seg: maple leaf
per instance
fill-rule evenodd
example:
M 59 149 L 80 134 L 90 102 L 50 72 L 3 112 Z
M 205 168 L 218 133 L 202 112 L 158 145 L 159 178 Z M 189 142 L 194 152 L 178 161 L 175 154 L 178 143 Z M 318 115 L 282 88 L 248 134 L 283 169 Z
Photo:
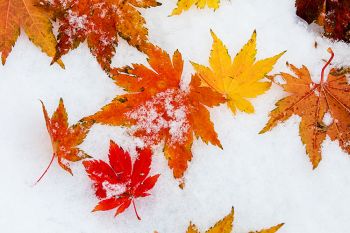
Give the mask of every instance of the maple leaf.
M 231 233 L 233 229 L 234 211 L 232 207 L 231 213 L 219 221 L 212 227 L 204 233 Z M 264 229 L 260 231 L 250 232 L 251 233 L 274 233 L 278 231 L 284 224 L 282 223 L 268 229 Z M 200 233 L 200 232 L 194 224 L 190 223 L 186 233 Z
M 293 115 L 297 115 L 301 117 L 301 122 L 299 128 L 299 133 L 303 143 L 306 147 L 306 151 L 314 168 L 316 168 L 321 160 L 321 145 L 327 135 L 333 140 L 338 140 L 341 148 L 350 154 L 350 94 L 349 96 L 350 87 L 347 81 L 346 75 L 343 73 L 336 75 L 337 70 L 333 68 L 329 74 L 326 81 L 324 77 L 325 70 L 332 60 L 334 56 L 333 52 L 329 47 L 328 51 L 332 56 L 322 69 L 320 83 L 316 83 L 312 81 L 309 71 L 304 65 L 302 68 L 297 68 L 293 65 L 289 65 L 290 69 L 295 73 L 297 77 L 291 75 L 286 73 L 281 73 L 282 78 L 287 82 L 279 85 L 290 94 L 276 103 L 276 108 L 270 114 L 270 118 L 264 129 L 259 133 L 264 133 L 270 130 L 278 124 L 287 120 Z
M 31 41 L 50 57 L 54 57 L 55 53 L 56 40 L 52 31 L 52 27 L 48 13 L 43 10 L 35 6 L 36 2 L 35 0 L 0 0 L 0 49 L 2 64 L 5 64 L 6 60 L 12 49 L 20 33 L 21 26 Z M 64 67 L 63 63 L 59 60 L 57 60 L 58 64 L 63 67 Z
M 346 0 L 336 0 L 338 1 L 330 0 L 296 0 L 297 14 L 299 17 L 303 18 L 306 22 L 310 24 L 314 22 L 325 28 L 325 36 L 338 40 L 343 40 L 350 43 L 350 1 Z
M 192 62 L 194 68 L 204 82 L 215 90 L 225 95 L 228 100 L 227 104 L 233 113 L 236 113 L 237 109 L 238 109 L 247 113 L 254 113 L 254 108 L 247 98 L 254 98 L 266 92 L 271 87 L 271 82 L 261 82 L 265 75 L 270 72 L 277 61 L 285 52 L 283 52 L 275 56 L 255 62 L 256 52 L 257 54 L 256 43 L 256 32 L 254 31 L 251 38 L 248 42 L 236 56 L 233 60 L 231 58 L 226 47 L 220 39 L 211 30 L 211 34 L 213 38 L 213 44 L 209 60 L 211 68 Z
M 117 97 L 109 104 L 105 106 L 98 112 L 91 116 L 85 118 L 83 121 L 92 121 L 96 123 L 118 126 L 124 126 L 131 127 L 131 134 L 142 139 L 146 146 L 151 146 L 159 143 L 165 140 L 164 153 L 169 165 L 173 172 L 175 178 L 181 178 L 186 170 L 192 155 L 191 150 L 194 134 L 205 142 L 221 147 L 208 111 L 205 106 L 212 107 L 224 102 L 225 100 L 221 94 L 215 92 L 208 87 L 204 87 L 200 86 L 200 78 L 196 75 L 192 76 L 192 80 L 187 91 L 180 88 L 180 84 L 183 66 L 183 61 L 179 51 L 175 51 L 172 60 L 166 52 L 155 46 L 150 46 L 146 53 L 148 56 L 148 62 L 152 68 L 152 70 L 141 64 L 133 64 L 132 67 L 124 67 L 115 72 L 113 78 L 118 86 L 124 87 L 126 91 L 131 92 Z
M 115 216 L 125 211 L 132 203 L 134 208 L 135 213 L 138 219 L 141 220 L 136 209 L 134 200 L 141 197 L 145 197 L 151 195 L 147 192 L 152 189 L 157 181 L 159 176 L 159 174 L 152 176 L 148 176 L 150 170 L 152 155 L 151 149 L 145 149 L 141 150 L 137 148 L 138 156 L 133 165 L 129 153 L 124 151 L 124 150 L 112 141 L 110 141 L 109 155 L 109 164 L 101 160 L 87 160 L 82 162 L 88 175 L 93 182 L 96 196 L 101 200 L 93 210 L 93 211 L 103 211 L 117 208 Z
M 53 60 L 55 61 L 86 40 L 92 54 L 96 57 L 98 62 L 104 70 L 109 71 L 111 60 L 115 52 L 115 48 L 118 42 L 118 35 L 127 41 L 131 45 L 142 51 L 143 47 L 148 43 L 147 35 L 149 31 L 144 27 L 145 21 L 141 14 L 135 7 L 147 8 L 161 5 L 155 0 L 118 0 L 114 1 L 96 0 L 40 0 L 40 3 L 43 8 L 49 10 L 53 13 L 53 18 L 59 22 L 57 51 Z
M 200 9 L 204 9 L 205 6 L 208 6 L 207 7 L 215 10 L 219 8 L 219 6 L 220 0 L 178 0 L 177 5 L 177 7 L 172 11 L 171 15 L 178 15 L 185 11 L 189 10 L 193 5 L 195 5 Z
M 42 101 L 42 108 L 46 124 L 47 129 L 51 139 L 53 151 L 53 154 L 50 162 L 48 166 L 44 172 L 37 181 L 36 184 L 41 180 L 48 170 L 52 163 L 55 157 L 57 157 L 58 163 L 61 167 L 72 175 L 73 175 L 69 165 L 66 161 L 76 162 L 86 158 L 91 158 L 86 153 L 77 147 L 79 145 L 83 142 L 91 126 L 92 125 L 86 122 L 76 124 L 68 127 L 68 118 L 67 113 L 62 99 L 61 97 L 58 107 L 50 119 L 46 109 Z

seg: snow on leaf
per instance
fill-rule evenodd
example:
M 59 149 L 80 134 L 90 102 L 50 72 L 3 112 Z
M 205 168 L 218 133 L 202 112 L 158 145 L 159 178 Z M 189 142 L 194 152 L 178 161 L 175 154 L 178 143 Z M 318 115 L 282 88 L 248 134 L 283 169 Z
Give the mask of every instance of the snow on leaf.
M 147 135 L 142 135 L 145 143 L 148 146 L 158 141 L 157 135 L 162 131 L 167 130 L 169 131 L 169 144 L 184 143 L 186 139 L 186 134 L 190 127 L 187 117 L 189 113 L 185 105 L 186 93 L 175 89 L 168 89 L 168 90 L 158 93 L 148 101 L 141 105 L 135 110 L 126 113 L 126 117 L 136 121 L 135 126 L 131 128 L 135 133 L 139 130 L 146 130 Z
M 91 52 L 96 58 L 102 68 L 108 72 L 110 69 L 111 60 L 115 53 L 115 48 L 118 43 L 118 36 L 122 37 L 131 45 L 142 51 L 144 46 L 148 45 L 148 40 L 147 36 L 148 32 L 145 26 L 145 21 L 140 12 L 134 7 L 141 7 L 146 8 L 161 5 L 155 0 L 128 0 L 124 1 L 120 0 L 113 1 L 97 0 L 74 0 L 70 1 L 58 0 L 40 0 L 40 6 L 44 9 L 52 12 L 52 19 L 58 21 L 59 25 L 59 30 L 57 49 L 53 62 L 60 58 L 71 50 L 79 46 L 80 43 L 86 40 Z
M 285 72 L 280 74 L 287 83 L 280 85 L 289 95 L 276 103 L 276 108 L 270 114 L 270 118 L 264 129 L 259 133 L 264 133 L 272 129 L 278 124 L 287 120 L 293 115 L 297 115 L 301 117 L 301 121 L 299 129 L 299 133 L 303 143 L 306 147 L 306 152 L 314 168 L 316 168 L 321 160 L 321 145 L 327 135 L 333 140 L 338 140 L 341 148 L 350 154 L 350 94 L 350 86 L 347 82 L 345 73 L 335 75 L 337 70 L 333 68 L 329 74 L 327 80 L 325 80 L 325 70 L 332 60 L 334 56 L 332 49 L 328 49 L 332 56 L 322 69 L 320 83 L 314 83 L 307 68 L 304 66 L 301 68 L 297 68 L 293 65 L 289 65 L 290 69 L 295 73 L 296 77 Z
M 58 163 L 63 169 L 72 174 L 72 172 L 69 166 L 68 161 L 73 162 L 79 161 L 86 158 L 91 158 L 85 152 L 78 148 L 77 148 L 84 140 L 89 131 L 91 124 L 85 122 L 83 123 L 78 123 L 69 127 L 68 124 L 68 118 L 66 110 L 62 99 L 60 99 L 58 107 L 50 119 L 46 109 L 42 101 L 42 108 L 46 124 L 47 129 L 51 139 L 52 144 L 53 152 L 52 158 L 49 165 L 44 172 L 37 181 L 36 184 L 42 179 L 51 165 L 56 156 L 58 160 Z
M 256 32 L 254 31 L 251 38 L 248 42 L 236 56 L 233 61 L 228 53 L 227 49 L 221 40 L 211 31 L 211 34 L 213 38 L 213 44 L 209 60 L 211 68 L 192 62 L 194 68 L 204 82 L 215 90 L 225 95 L 228 100 L 227 104 L 233 113 L 236 113 L 237 109 L 238 109 L 247 113 L 254 113 L 254 108 L 247 98 L 254 98 L 266 92 L 271 87 L 271 82 L 261 82 L 262 79 L 272 70 L 274 65 L 284 53 L 283 52 L 273 57 L 265 59 L 259 61 L 255 61 L 257 51 L 256 46 Z
M 209 112 L 205 106 L 210 107 L 216 106 L 225 101 L 222 95 L 212 90 L 208 87 L 202 87 L 199 76 L 194 75 L 190 84 L 187 90 L 180 89 L 180 85 L 183 63 L 180 52 L 176 51 L 171 60 L 167 53 L 159 48 L 151 45 L 146 52 L 148 56 L 148 61 L 152 69 L 140 64 L 133 64 L 132 67 L 125 67 L 113 72 L 114 74 L 113 78 L 118 86 L 125 88 L 130 93 L 118 96 L 109 104 L 105 106 L 98 112 L 91 116 L 84 118 L 83 121 L 90 121 L 103 124 L 118 126 L 126 126 L 130 128 L 130 133 L 135 136 L 140 138 L 144 141 L 146 146 L 150 146 L 165 142 L 164 149 L 165 157 L 167 158 L 169 167 L 173 170 L 174 178 L 182 178 L 192 157 L 191 149 L 194 135 L 201 138 L 206 143 L 210 142 L 214 145 L 221 147 L 217 134 L 211 121 Z
M 52 58 L 55 54 L 56 39 L 52 31 L 52 26 L 50 20 L 50 16 L 46 11 L 35 6 L 37 1 L 33 0 L 0 0 L 0 51 L 3 65 L 5 63 L 7 58 L 16 42 L 18 37 L 20 34 L 20 28 L 22 28 L 29 38 L 36 46 L 40 47 L 42 51 Z M 63 63 L 59 60 L 56 60 L 61 67 L 64 67 Z
M 208 230 L 204 233 L 233 233 L 234 210 L 233 208 L 232 208 L 231 212 L 229 214 L 219 221 L 213 226 Z M 268 229 L 264 229 L 260 231 L 250 232 L 251 233 L 274 233 L 278 231 L 284 224 L 282 223 Z M 186 232 L 187 233 L 200 233 L 199 229 L 193 224 L 191 222 Z
M 325 28 L 324 29 L 324 33 L 327 37 L 338 40 L 343 40 L 349 43 L 350 41 L 350 0 L 296 0 L 297 15 L 302 18 L 308 23 L 310 24 L 314 22 Z
M 87 173 L 94 185 L 96 196 L 101 200 L 93 211 L 103 211 L 117 208 L 115 216 L 123 212 L 133 203 L 135 214 L 140 221 L 140 219 L 135 206 L 135 199 L 148 196 L 149 195 L 148 191 L 152 189 L 157 181 L 159 176 L 159 174 L 152 176 L 148 176 L 150 169 L 152 157 L 150 149 L 138 150 L 138 156 L 136 160 L 133 164 L 129 153 L 125 151 L 112 141 L 110 142 L 109 157 L 109 164 L 101 160 L 87 160 L 83 161 L 83 164 Z
M 178 0 L 177 5 L 177 7 L 172 11 L 171 15 L 178 15 L 185 11 L 189 10 L 193 5 L 196 5 L 197 8 L 202 9 L 207 6 L 207 7 L 215 10 L 219 8 L 219 6 L 220 0 Z

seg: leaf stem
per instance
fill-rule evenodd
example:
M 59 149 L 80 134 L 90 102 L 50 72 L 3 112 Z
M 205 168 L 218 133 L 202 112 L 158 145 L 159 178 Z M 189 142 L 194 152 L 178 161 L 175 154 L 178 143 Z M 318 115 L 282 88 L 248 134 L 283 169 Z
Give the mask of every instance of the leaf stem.
M 35 185 L 40 182 L 40 181 L 44 176 L 45 175 L 52 164 L 53 161 L 55 157 L 55 153 L 53 153 L 51 160 L 49 164 L 45 170 L 39 178 L 35 183 L 34 185 Z
M 138 220 L 141 220 L 140 216 L 139 216 L 137 211 L 136 208 L 134 200 L 132 200 L 133 207 Z
M 327 62 L 322 69 L 321 75 L 321 79 L 320 83 L 322 84 L 324 81 L 324 74 L 325 70 L 330 64 L 334 57 L 334 53 L 332 49 L 330 48 L 327 49 L 327 50 L 331 55 L 331 56 Z

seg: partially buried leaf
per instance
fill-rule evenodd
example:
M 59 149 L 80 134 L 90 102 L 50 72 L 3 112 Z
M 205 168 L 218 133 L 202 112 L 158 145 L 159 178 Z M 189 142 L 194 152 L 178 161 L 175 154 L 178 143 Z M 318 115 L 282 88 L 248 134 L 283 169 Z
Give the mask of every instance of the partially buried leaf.
M 327 37 L 338 40 L 343 40 L 349 43 L 350 41 L 350 1 L 348 0 L 296 0 L 297 15 L 302 18 L 308 23 L 310 24 L 314 22 L 318 24 L 324 28 L 324 32 Z
M 53 151 L 52 157 L 49 165 L 44 172 L 37 181 L 36 184 L 42 179 L 51 165 L 55 157 L 57 157 L 58 163 L 63 169 L 72 174 L 70 167 L 67 161 L 74 162 L 79 161 L 86 158 L 90 158 L 90 156 L 80 149 L 78 147 L 84 140 L 89 131 L 91 124 L 85 122 L 76 124 L 69 127 L 68 124 L 68 118 L 66 110 L 62 99 L 60 99 L 58 107 L 50 119 L 43 103 L 42 104 L 42 108 L 46 124 L 47 129 L 50 136 L 52 145 Z
M 35 6 L 38 3 L 34 0 L 0 0 L 0 51 L 3 64 L 5 64 L 7 58 L 16 42 L 22 28 L 34 44 L 41 48 L 41 50 L 49 56 L 54 58 L 55 52 L 56 40 L 52 30 L 52 26 L 50 20 L 50 16 L 46 11 Z M 58 64 L 63 67 L 63 63 L 59 60 L 57 60 Z
M 204 82 L 209 86 L 220 93 L 222 93 L 228 99 L 227 104 L 233 113 L 236 113 L 237 109 L 249 113 L 254 113 L 254 108 L 248 99 L 250 98 L 254 98 L 266 92 L 270 88 L 271 84 L 270 80 L 262 81 L 265 77 L 266 74 L 270 72 L 277 61 L 284 53 L 283 52 L 273 57 L 265 59 L 259 61 L 255 61 L 257 52 L 256 45 L 256 32 L 254 32 L 251 38 L 248 42 L 236 56 L 233 60 L 231 58 L 223 42 L 211 31 L 211 34 L 214 40 L 209 60 L 210 64 L 210 67 L 208 67 L 192 62 L 194 68 Z
M 59 22 L 57 51 L 53 60 L 55 61 L 60 58 L 71 50 L 79 46 L 80 43 L 86 40 L 91 52 L 105 71 L 109 72 L 111 60 L 115 52 L 115 48 L 118 43 L 118 36 L 126 40 L 130 45 L 135 47 L 142 51 L 144 47 L 148 44 L 148 31 L 145 25 L 145 21 L 140 12 L 134 7 L 139 7 L 146 8 L 161 5 L 155 0 L 118 0 L 114 1 L 96 0 L 40 0 L 40 3 L 43 8 L 53 13 L 53 19 Z
M 270 114 L 270 118 L 264 129 L 259 133 L 264 133 L 275 127 L 276 125 L 285 121 L 293 115 L 297 115 L 301 117 L 301 122 L 299 128 L 299 133 L 303 143 L 306 147 L 306 152 L 314 168 L 316 168 L 321 160 L 321 145 L 327 135 L 333 140 L 337 140 L 344 151 L 350 154 L 350 86 L 347 80 L 346 70 L 331 69 L 327 79 L 325 79 L 325 70 L 332 60 L 334 56 L 332 49 L 328 49 L 332 56 L 322 69 L 320 82 L 316 83 L 312 81 L 311 76 L 308 70 L 305 66 L 298 68 L 292 65 L 289 66 L 296 76 L 285 73 L 280 73 L 286 84 L 279 84 L 289 95 L 276 103 L 276 107 Z
M 172 11 L 171 15 L 178 15 L 185 11 L 189 10 L 193 5 L 194 5 L 198 6 L 196 7 L 202 9 L 207 6 L 209 8 L 211 8 L 215 10 L 219 8 L 219 6 L 220 0 L 178 0 L 177 5 L 177 7 Z
M 231 213 L 219 221 L 213 226 L 208 230 L 204 233 L 233 233 L 233 226 L 234 214 L 234 210 L 232 207 Z M 264 229 L 260 231 L 250 232 L 251 233 L 274 233 L 278 231 L 284 224 L 282 223 L 268 229 Z M 190 223 L 186 233 L 200 233 L 200 232 L 194 224 Z
M 158 144 L 164 141 L 164 153 L 169 165 L 173 172 L 175 178 L 182 178 L 192 157 L 191 151 L 193 140 L 193 134 L 198 137 L 201 137 L 203 141 L 221 147 L 220 141 L 218 139 L 213 124 L 210 119 L 210 114 L 206 107 L 211 107 L 216 106 L 225 101 L 222 95 L 212 90 L 208 87 L 202 87 L 198 76 L 194 75 L 188 89 L 184 89 L 180 88 L 180 84 L 183 66 L 183 61 L 180 52 L 176 51 L 171 59 L 166 52 L 157 47 L 150 46 L 147 52 L 148 58 L 148 62 L 152 69 L 140 64 L 133 64 L 132 67 L 125 67 L 115 72 L 113 78 L 118 86 L 124 87 L 129 93 L 116 97 L 113 101 L 105 106 L 98 112 L 91 116 L 84 118 L 83 121 L 90 121 L 103 124 L 118 126 L 120 125 L 130 127 L 130 133 L 142 139 L 147 147 Z
M 115 216 L 123 212 L 132 204 L 136 215 L 139 220 L 141 220 L 137 212 L 135 204 L 135 199 L 150 195 L 148 192 L 153 188 L 158 179 L 159 174 L 152 176 L 148 176 L 151 167 L 152 153 L 150 149 L 137 150 L 139 155 L 136 160 L 132 165 L 132 160 L 130 154 L 124 150 L 112 141 L 111 140 L 109 151 L 109 164 L 101 160 L 87 160 L 82 162 L 88 174 L 94 185 L 96 196 L 101 200 L 93 210 L 94 211 L 104 211 L 117 208 Z

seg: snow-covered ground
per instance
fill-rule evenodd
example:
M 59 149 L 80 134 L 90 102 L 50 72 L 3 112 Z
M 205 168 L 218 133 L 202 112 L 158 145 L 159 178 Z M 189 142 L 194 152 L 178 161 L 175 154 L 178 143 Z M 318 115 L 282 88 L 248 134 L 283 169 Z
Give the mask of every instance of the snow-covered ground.
M 179 189 L 159 147 L 154 157 L 151 174 L 160 173 L 161 177 L 153 190 L 151 196 L 135 201 L 143 221 L 138 221 L 131 207 L 115 219 L 112 211 L 90 213 L 98 201 L 91 188 L 91 183 L 80 163 L 72 165 L 74 176 L 70 176 L 55 163 L 41 182 L 37 186 L 32 186 L 51 159 L 51 143 L 46 129 L 39 99 L 43 100 L 50 114 L 57 107 L 60 96 L 64 99 L 71 124 L 96 111 L 122 92 L 101 69 L 85 44 L 62 58 L 67 69 L 63 70 L 57 65 L 49 66 L 51 60 L 30 43 L 23 32 L 4 66 L 0 66 L 0 184 L 0 232 L 5 233 L 110 233 L 150 233 L 156 230 L 160 233 L 185 233 L 190 220 L 203 231 L 230 212 L 231 206 L 235 207 L 235 233 L 243 233 L 283 222 L 287 224 L 278 232 L 285 233 L 339 233 L 350 232 L 350 158 L 335 143 L 327 139 L 323 145 L 323 158 L 317 170 L 313 171 L 298 133 L 299 117 L 294 117 L 264 135 L 257 134 L 266 122 L 269 111 L 273 109 L 276 101 L 285 95 L 278 86 L 273 86 L 268 93 L 253 100 L 257 113 L 250 115 L 239 113 L 234 117 L 225 105 L 212 109 L 211 114 L 224 150 L 196 141 L 193 146 L 193 159 L 185 176 L 186 186 L 184 190 Z M 171 53 L 176 49 L 180 50 L 185 60 L 184 79 L 188 81 L 193 70 L 189 61 L 207 64 L 212 41 L 209 30 L 212 29 L 235 55 L 256 28 L 258 35 L 258 59 L 288 50 L 275 67 L 274 72 L 287 71 L 286 60 L 298 66 L 306 64 L 317 81 L 324 62 L 329 56 L 326 49 L 331 46 L 335 53 L 334 65 L 350 65 L 350 46 L 340 42 L 334 43 L 321 37 L 295 16 L 294 0 L 222 0 L 221 6 L 217 11 L 192 9 L 179 16 L 168 17 L 177 1 L 164 1 L 162 6 L 151 9 L 141 10 L 147 21 L 151 41 Z M 94 126 L 81 148 L 96 158 L 107 160 L 109 141 L 111 139 L 132 152 L 136 143 L 122 128 L 101 126 Z M 137 62 L 146 63 L 145 56 L 121 40 L 113 63 L 118 66 Z M 316 40 L 319 47 L 313 48 Z

